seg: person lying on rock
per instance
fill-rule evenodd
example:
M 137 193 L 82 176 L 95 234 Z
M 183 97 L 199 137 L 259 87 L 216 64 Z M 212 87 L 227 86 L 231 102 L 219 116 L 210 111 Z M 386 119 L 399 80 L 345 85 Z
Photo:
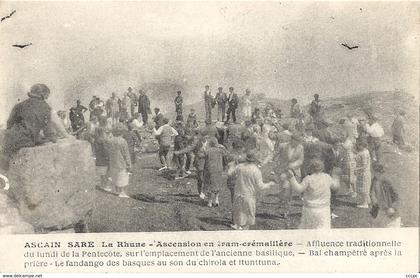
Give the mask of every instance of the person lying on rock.
M 31 88 L 28 94 L 29 98 L 14 106 L 7 122 L 7 129 L 3 149 L 5 154 L 8 158 L 20 149 L 24 147 L 31 147 L 48 142 L 56 142 L 57 139 L 51 124 L 51 108 L 45 100 L 48 99 L 50 92 L 49 88 L 44 84 L 34 84 Z

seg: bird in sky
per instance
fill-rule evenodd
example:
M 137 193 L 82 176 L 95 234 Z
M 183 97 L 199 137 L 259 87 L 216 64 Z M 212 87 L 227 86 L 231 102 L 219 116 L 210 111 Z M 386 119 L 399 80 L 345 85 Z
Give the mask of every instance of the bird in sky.
M 356 49 L 360 47 L 356 45 L 357 46 L 349 46 L 348 44 L 344 43 L 340 44 L 350 50 Z
M 11 15 L 12 17 L 15 12 L 16 14 L 16 10 L 13 10 L 9 15 L 2 17 L 0 22 L 2 22 L 7 19 L 11 17 Z
M 32 45 L 32 43 L 28 43 L 30 44 L 15 44 L 11 46 L 14 47 L 15 47 L 23 49 L 24 48 Z

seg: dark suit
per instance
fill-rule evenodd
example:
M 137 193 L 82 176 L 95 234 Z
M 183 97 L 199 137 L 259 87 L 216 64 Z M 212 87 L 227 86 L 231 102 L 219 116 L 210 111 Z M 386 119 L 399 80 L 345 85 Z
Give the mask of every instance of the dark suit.
M 230 93 L 227 100 L 228 105 L 227 116 L 227 122 L 229 122 L 230 118 L 230 116 L 232 116 L 233 122 L 236 123 L 236 109 L 238 108 L 239 102 L 239 98 L 236 93 Z
M 147 124 L 148 118 L 148 113 L 151 113 L 150 106 L 150 101 L 147 95 L 143 94 L 140 94 L 138 101 L 138 111 L 142 116 L 144 126 L 145 125 Z

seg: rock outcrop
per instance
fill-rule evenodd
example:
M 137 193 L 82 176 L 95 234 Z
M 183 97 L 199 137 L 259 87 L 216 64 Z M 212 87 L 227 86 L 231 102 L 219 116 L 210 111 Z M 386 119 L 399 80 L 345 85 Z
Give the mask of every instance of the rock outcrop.
M 8 194 L 16 203 L 22 218 L 39 230 L 59 230 L 71 227 L 83 219 L 93 207 L 96 182 L 95 164 L 90 144 L 88 142 L 71 139 L 64 139 L 57 142 L 29 148 L 23 148 L 11 159 L 8 174 L 11 186 Z

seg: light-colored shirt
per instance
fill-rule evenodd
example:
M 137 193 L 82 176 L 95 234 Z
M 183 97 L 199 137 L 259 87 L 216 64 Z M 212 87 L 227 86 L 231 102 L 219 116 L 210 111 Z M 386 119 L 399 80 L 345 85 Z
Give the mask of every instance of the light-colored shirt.
M 311 136 L 304 136 L 304 140 L 305 142 L 309 142 L 314 143 L 319 142 L 319 139 L 315 137 Z
M 173 136 L 177 136 L 178 134 L 178 133 L 173 127 L 168 124 L 165 124 L 163 125 L 156 130 L 154 127 L 153 131 L 153 135 L 156 136 L 160 136 L 162 133 L 164 129 L 170 129 L 172 133 Z
M 269 183 L 264 183 L 263 181 L 262 174 L 259 168 L 255 164 L 251 163 L 241 163 L 236 166 L 228 171 L 228 175 L 236 177 L 235 184 L 235 196 L 241 196 L 247 198 L 255 199 L 257 190 L 263 189 L 269 187 Z
M 331 189 L 337 188 L 337 181 L 329 175 L 325 173 L 315 173 L 304 178 L 298 191 L 303 192 L 303 196 L 304 206 L 314 208 L 319 207 L 330 206 Z M 292 183 L 292 185 L 296 183 Z
M 132 129 L 137 130 L 139 130 L 143 125 L 144 124 L 137 119 L 134 119 L 131 123 L 131 125 Z
M 382 137 L 384 135 L 384 131 L 382 127 L 379 123 L 376 122 L 371 125 L 367 124 L 366 125 L 366 132 L 367 132 L 369 136 L 377 138 Z

